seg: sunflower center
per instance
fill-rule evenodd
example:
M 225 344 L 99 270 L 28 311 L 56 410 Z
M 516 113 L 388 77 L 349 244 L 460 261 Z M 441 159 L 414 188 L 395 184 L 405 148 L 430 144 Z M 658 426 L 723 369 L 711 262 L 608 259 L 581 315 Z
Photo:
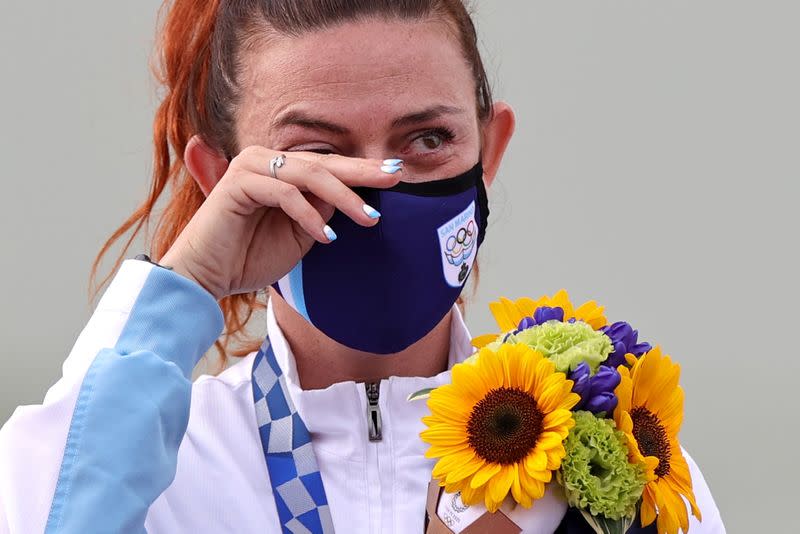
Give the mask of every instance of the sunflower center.
M 507 465 L 519 462 L 532 451 L 543 429 L 544 415 L 531 395 L 519 389 L 502 387 L 492 390 L 473 407 L 467 426 L 467 432 L 470 445 L 480 457 L 489 462 Z
M 657 416 L 644 407 L 638 407 L 633 409 L 630 413 L 633 423 L 633 434 L 637 441 L 640 452 L 645 456 L 654 456 L 659 459 L 659 464 L 655 471 L 656 476 L 663 477 L 669 474 L 670 468 L 671 450 L 667 432 Z

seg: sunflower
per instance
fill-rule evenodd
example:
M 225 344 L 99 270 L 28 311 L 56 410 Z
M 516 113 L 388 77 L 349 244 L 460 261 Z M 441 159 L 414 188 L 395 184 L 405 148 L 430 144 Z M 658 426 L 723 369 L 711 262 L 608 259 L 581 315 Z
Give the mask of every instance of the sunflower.
M 618 427 L 624 432 L 628 441 L 630 461 L 644 466 L 647 482 L 642 496 L 641 515 L 642 526 L 647 526 L 657 519 L 658 534 L 677 533 L 680 527 L 685 533 L 688 529 L 688 513 L 682 497 L 689 502 L 693 515 L 700 521 L 701 514 L 697 506 L 688 465 L 682 454 L 678 438 L 683 416 L 684 393 L 679 384 L 680 366 L 673 363 L 668 355 L 662 355 L 660 348 L 656 347 L 637 359 L 629 355 L 629 360 L 632 365 L 630 370 L 624 365 L 617 367 L 622 379 L 615 391 L 619 403 L 613 415 Z
M 604 314 L 604 307 L 599 305 L 594 301 L 588 301 L 576 309 L 572 304 L 566 291 L 562 289 L 552 297 L 545 295 L 536 300 L 526 297 L 513 301 L 506 298 L 490 303 L 490 309 L 498 325 L 503 333 L 515 330 L 521 321 L 527 317 L 533 317 L 537 308 L 543 307 L 560 308 L 564 311 L 563 321 L 574 319 L 583 321 L 590 325 L 595 331 L 609 324 Z M 471 341 L 476 348 L 481 348 L 496 340 L 500 334 L 488 334 L 476 338 Z
M 489 511 L 495 512 L 510 492 L 516 501 L 527 508 L 544 495 L 546 483 L 551 482 L 553 471 L 558 469 L 565 454 L 563 442 L 574 425 L 571 409 L 581 398 L 571 391 L 573 383 L 562 373 L 556 372 L 553 363 L 526 345 L 502 345 L 496 352 L 487 348 L 482 349 L 472 364 L 456 364 L 452 371 L 452 383 L 440 387 L 431 392 L 428 402 L 432 414 L 422 419 L 428 428 L 421 433 L 421 438 L 431 446 L 426 453 L 427 458 L 439 458 L 432 474 L 449 493 L 459 492 L 466 505 L 483 501 Z

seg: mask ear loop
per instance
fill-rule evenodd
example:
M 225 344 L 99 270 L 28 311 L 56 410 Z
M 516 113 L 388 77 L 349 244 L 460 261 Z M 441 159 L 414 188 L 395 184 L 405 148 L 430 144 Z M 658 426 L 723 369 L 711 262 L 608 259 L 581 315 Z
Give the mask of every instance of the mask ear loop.
M 488 225 L 489 209 L 488 196 L 483 177 L 483 171 L 477 178 L 476 188 L 477 190 L 477 199 L 480 212 L 479 228 L 478 245 L 480 246 L 483 242 Z M 482 169 L 482 164 L 480 168 Z

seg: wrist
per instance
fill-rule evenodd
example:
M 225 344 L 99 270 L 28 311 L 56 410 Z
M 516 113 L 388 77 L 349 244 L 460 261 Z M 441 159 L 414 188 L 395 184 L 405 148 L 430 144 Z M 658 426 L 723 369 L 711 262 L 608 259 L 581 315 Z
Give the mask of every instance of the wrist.
M 219 291 L 215 291 L 211 286 L 204 282 L 191 271 L 180 259 L 176 254 L 172 253 L 172 248 L 161 259 L 157 265 L 168 269 L 184 277 L 200 286 L 213 296 L 215 300 L 218 301 L 225 296 Z

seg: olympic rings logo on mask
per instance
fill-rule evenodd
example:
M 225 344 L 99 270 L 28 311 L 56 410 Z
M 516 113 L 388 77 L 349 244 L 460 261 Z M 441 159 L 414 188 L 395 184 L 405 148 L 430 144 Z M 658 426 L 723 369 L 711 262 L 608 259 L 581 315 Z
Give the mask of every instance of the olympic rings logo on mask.
M 445 255 L 449 263 L 455 266 L 459 266 L 470 258 L 475 248 L 476 240 L 476 232 L 474 220 L 470 220 L 466 226 L 461 227 L 452 235 L 447 238 L 445 245 L 446 250 Z

